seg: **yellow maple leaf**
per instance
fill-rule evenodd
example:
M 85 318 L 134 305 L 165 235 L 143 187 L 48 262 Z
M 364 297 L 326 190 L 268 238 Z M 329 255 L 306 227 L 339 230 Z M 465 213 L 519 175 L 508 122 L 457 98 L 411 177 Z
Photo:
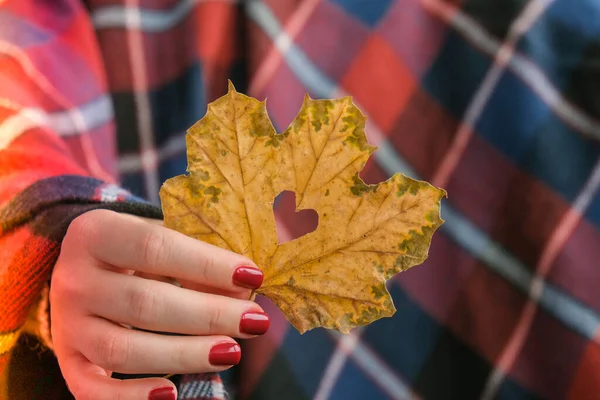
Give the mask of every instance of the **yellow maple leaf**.
M 349 97 L 333 100 L 312 100 L 307 96 L 299 113 L 288 129 L 280 135 L 276 133 L 267 114 L 265 103 L 238 93 L 230 82 L 229 93 L 209 105 L 207 114 L 187 132 L 188 175 L 182 175 L 165 181 L 160 193 L 166 226 L 195 238 L 249 257 L 261 268 L 265 277 L 263 286 L 257 291 L 274 302 L 299 332 L 322 326 L 346 333 L 353 328 L 393 314 L 396 310 L 384 283 L 393 275 L 425 261 L 433 233 L 441 225 L 440 202 L 446 191 L 399 174 L 378 185 L 366 185 L 357 175 L 376 148 L 369 145 L 364 132 L 366 119 Z M 296 210 L 313 209 L 318 213 L 319 222 L 316 230 L 297 239 L 282 244 L 278 242 L 273 207 L 274 198 L 283 191 L 296 192 Z

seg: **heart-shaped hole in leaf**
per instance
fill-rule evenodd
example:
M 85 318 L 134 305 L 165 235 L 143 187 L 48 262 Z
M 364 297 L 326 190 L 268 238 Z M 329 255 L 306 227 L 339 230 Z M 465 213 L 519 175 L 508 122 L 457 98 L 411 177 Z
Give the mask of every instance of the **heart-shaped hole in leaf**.
M 293 191 L 283 191 L 275 198 L 274 205 L 274 209 L 277 233 L 279 244 L 282 244 L 294 240 L 314 231 L 318 225 L 318 215 L 315 210 L 311 209 L 295 211 L 296 195 Z

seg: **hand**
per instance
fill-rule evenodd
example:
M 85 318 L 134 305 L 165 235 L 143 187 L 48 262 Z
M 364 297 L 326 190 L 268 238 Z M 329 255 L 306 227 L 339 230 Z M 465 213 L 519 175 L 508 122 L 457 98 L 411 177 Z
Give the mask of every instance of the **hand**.
M 242 256 L 199 241 L 136 217 L 98 209 L 84 214 L 73 221 L 63 241 L 61 252 L 53 273 L 50 292 L 51 316 L 51 332 L 56 355 L 62 372 L 70 389 L 77 399 L 102 400 L 117 399 L 148 400 L 151 392 L 172 392 L 176 397 L 174 385 L 165 378 L 117 380 L 110 377 L 112 372 L 154 374 L 211 372 L 224 370 L 239 362 L 241 356 L 240 347 L 232 338 L 248 338 L 265 333 L 269 325 L 269 318 L 256 303 L 249 301 L 251 290 L 261 286 L 263 275 L 251 261 Z M 183 283 L 183 287 L 136 275 L 172 277 Z M 171 336 L 154 332 L 166 332 L 184 335 Z M 131 326 L 145 330 L 133 330 L 126 326 Z

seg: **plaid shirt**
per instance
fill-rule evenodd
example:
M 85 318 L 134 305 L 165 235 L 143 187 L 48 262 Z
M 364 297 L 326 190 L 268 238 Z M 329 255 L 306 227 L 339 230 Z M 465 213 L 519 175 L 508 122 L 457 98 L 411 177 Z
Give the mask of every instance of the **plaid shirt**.
M 27 359 L 27 349 L 19 346 L 28 312 L 44 326 L 44 288 L 66 226 L 75 215 L 93 207 L 117 208 L 142 215 L 157 215 L 157 210 L 138 198 L 156 203 L 160 182 L 186 170 L 184 131 L 205 114 L 207 102 L 226 92 L 226 78 L 231 78 L 239 91 L 268 101 L 267 107 L 276 128 L 281 132 L 295 116 L 307 91 L 313 98 L 330 98 L 350 94 L 369 117 L 367 136 L 379 148 L 362 173 L 367 182 L 379 182 L 398 171 L 445 188 L 450 195 L 442 210 L 446 223 L 435 238 L 425 265 L 396 276 L 389 285 L 398 313 L 345 336 L 319 329 L 299 336 L 269 301 L 258 299 L 272 318 L 272 328 L 266 336 L 243 343 L 243 362 L 225 375 L 231 397 L 264 400 L 417 398 L 430 399 L 600 399 L 600 75 L 600 3 L 596 0 L 248 0 L 130 0 L 49 1 L 5 0 L 0 9 L 0 346 L 0 352 Z M 58 372 L 33 361 L 12 375 L 29 378 L 17 388 L 28 399 L 65 398 Z M 294 219 L 290 199 L 284 196 L 275 205 L 283 239 L 305 233 L 315 221 Z M 204 399 L 221 383 L 212 375 L 204 378 Z M 185 376 L 179 383 L 193 389 L 202 383 Z M 46 330 L 39 328 L 33 333 L 51 346 Z M 49 366 L 57 364 L 49 351 L 40 356 Z

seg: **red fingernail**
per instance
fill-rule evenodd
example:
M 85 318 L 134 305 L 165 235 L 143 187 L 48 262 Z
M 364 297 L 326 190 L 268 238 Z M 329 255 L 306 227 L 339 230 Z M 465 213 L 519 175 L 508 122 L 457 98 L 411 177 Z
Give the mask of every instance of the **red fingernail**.
M 240 346 L 236 343 L 221 343 L 212 347 L 209 353 L 209 361 L 211 365 L 218 366 L 223 366 L 234 365 L 238 364 L 241 358 L 241 350 Z
M 258 289 L 262 284 L 264 276 L 262 272 L 258 269 L 254 267 L 246 266 L 240 266 L 234 271 L 233 276 L 233 282 L 235 285 L 251 289 Z
M 176 400 L 176 397 L 174 388 L 169 386 L 169 387 L 158 388 L 151 391 L 148 397 L 148 400 Z
M 247 312 L 242 315 L 239 327 L 240 332 L 251 335 L 261 335 L 267 332 L 270 326 L 270 321 L 269 317 L 266 313 L 260 312 Z

